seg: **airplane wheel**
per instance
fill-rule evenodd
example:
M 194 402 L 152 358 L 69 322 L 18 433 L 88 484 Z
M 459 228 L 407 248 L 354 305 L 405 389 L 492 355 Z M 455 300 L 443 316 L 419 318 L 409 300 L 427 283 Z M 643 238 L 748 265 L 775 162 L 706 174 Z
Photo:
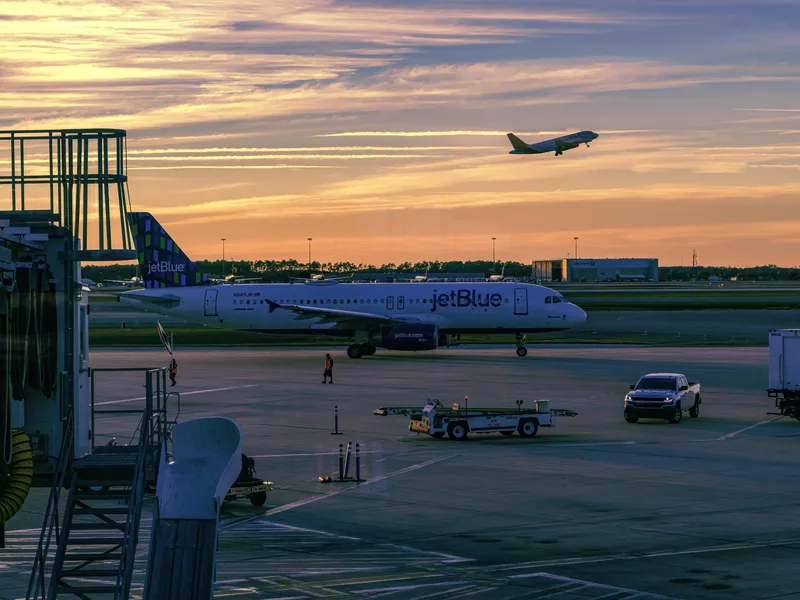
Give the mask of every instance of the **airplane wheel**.
M 362 350 L 364 355 L 371 356 L 375 354 L 377 349 L 375 346 L 370 345 L 366 345 L 361 348 L 363 349 Z
M 517 355 L 520 357 L 525 357 L 527 354 L 527 349 L 524 347 L 518 347 L 516 351 Z
M 352 345 L 348 347 L 347 352 L 348 357 L 352 359 L 357 359 L 362 357 L 363 353 L 362 347 L 358 345 Z

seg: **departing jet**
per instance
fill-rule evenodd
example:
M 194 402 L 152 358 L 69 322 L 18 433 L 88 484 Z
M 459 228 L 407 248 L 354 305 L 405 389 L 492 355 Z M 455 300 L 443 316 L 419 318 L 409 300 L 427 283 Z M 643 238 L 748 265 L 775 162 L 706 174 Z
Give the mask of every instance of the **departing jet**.
M 515 333 L 519 357 L 527 354 L 524 342 L 526 334 L 565 330 L 585 322 L 586 313 L 553 290 L 537 285 L 482 282 L 472 283 L 340 283 L 333 280 L 311 280 L 303 283 L 212 285 L 149 213 L 130 213 L 134 240 L 146 289 L 121 293 L 119 298 L 121 302 L 142 304 L 156 312 L 211 326 L 269 333 L 325 334 L 351 337 L 355 342 L 346 350 L 350 359 L 374 354 L 378 347 L 393 350 L 431 350 L 451 343 L 453 336 L 463 333 Z
M 575 148 L 584 143 L 589 147 L 589 143 L 599 137 L 599 134 L 589 131 L 579 132 L 544 141 L 532 144 L 528 144 L 512 133 L 508 133 L 507 135 L 514 149 L 508 154 L 538 154 L 552 152 L 554 151 L 556 156 L 562 155 L 564 151 Z

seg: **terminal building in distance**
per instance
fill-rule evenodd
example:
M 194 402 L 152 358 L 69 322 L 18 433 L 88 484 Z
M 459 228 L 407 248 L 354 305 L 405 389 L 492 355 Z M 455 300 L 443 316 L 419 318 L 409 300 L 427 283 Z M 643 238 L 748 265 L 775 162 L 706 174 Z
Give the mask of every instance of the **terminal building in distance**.
M 658 281 L 658 258 L 606 258 L 602 259 L 584 258 L 565 258 L 565 259 L 533 261 L 532 277 L 535 282 L 609 282 L 632 281 Z

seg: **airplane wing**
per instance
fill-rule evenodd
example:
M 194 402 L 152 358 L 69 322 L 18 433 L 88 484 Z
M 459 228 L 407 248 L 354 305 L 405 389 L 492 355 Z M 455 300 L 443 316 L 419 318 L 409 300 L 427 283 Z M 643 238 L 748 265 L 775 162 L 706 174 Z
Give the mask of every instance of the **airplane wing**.
M 373 329 L 387 326 L 420 321 L 413 317 L 396 318 L 369 313 L 292 304 L 281 304 L 268 300 L 270 313 L 276 310 L 289 310 L 298 315 L 300 320 L 316 318 L 321 319 L 322 323 L 335 323 L 341 327 L 349 329 Z

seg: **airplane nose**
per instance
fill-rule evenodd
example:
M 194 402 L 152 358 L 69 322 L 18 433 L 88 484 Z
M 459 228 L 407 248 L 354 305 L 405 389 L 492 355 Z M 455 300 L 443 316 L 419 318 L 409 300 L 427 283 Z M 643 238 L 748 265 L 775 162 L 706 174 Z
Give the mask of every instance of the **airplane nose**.
M 587 315 L 585 311 L 576 305 L 571 304 L 569 313 L 568 314 L 568 321 L 578 324 L 583 323 L 587 320 Z

